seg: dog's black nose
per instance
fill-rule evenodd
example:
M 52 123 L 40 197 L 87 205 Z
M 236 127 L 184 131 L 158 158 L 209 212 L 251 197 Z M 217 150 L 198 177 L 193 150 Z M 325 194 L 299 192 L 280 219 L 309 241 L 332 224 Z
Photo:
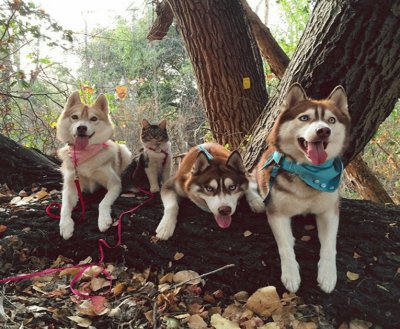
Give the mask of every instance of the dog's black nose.
M 86 135 L 87 129 L 87 127 L 85 126 L 79 126 L 78 125 L 77 130 L 78 135 Z
M 231 209 L 232 211 L 231 207 L 227 206 L 223 206 L 218 208 L 219 214 L 223 216 L 229 216 L 231 213 Z
M 320 127 L 322 128 L 318 128 L 316 131 L 317 136 L 321 138 L 326 138 L 330 136 L 331 132 L 330 128 L 326 127 Z

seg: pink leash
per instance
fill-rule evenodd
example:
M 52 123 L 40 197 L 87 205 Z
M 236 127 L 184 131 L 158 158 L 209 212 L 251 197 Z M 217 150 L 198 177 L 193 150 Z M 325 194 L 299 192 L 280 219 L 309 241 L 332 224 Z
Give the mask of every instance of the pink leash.
M 0 283 L 4 283 L 13 282 L 38 276 L 50 274 L 64 270 L 74 268 L 82 268 L 73 278 L 70 283 L 70 290 L 76 295 L 82 298 L 92 298 L 98 296 L 108 295 L 111 291 L 113 282 L 111 274 L 103 267 L 102 271 L 98 274 L 103 273 L 110 283 L 110 289 L 105 293 L 97 295 L 92 295 L 83 293 L 75 289 L 74 286 L 79 280 L 85 271 L 89 268 L 96 265 L 101 266 L 104 262 L 104 247 L 111 249 L 117 248 L 122 242 L 122 220 L 124 215 L 131 213 L 133 213 L 144 205 L 152 201 L 155 195 L 152 193 L 140 188 L 139 190 L 143 193 L 150 197 L 147 200 L 131 209 L 122 212 L 118 217 L 117 230 L 118 237 L 117 242 L 114 246 L 110 246 L 106 240 L 102 239 L 98 239 L 98 248 L 100 256 L 98 263 L 74 265 L 65 267 L 49 269 L 37 272 L 1 279 L 0 278 Z M 81 214 L 78 223 L 79 223 L 84 219 L 85 213 L 85 207 L 78 177 L 76 178 L 75 183 L 80 202 L 81 210 Z M 61 204 L 59 203 L 53 202 L 46 207 L 46 214 L 55 219 L 60 219 L 60 216 L 51 212 L 52 207 L 58 207 L 61 211 Z M 74 159 L 75 169 L 77 166 L 77 160 L 74 151 Z

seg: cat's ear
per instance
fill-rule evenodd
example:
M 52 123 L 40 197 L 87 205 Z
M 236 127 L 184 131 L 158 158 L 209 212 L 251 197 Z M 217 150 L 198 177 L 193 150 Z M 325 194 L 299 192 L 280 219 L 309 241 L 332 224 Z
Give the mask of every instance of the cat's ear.
M 162 119 L 164 120 L 161 120 L 158 124 L 159 127 L 163 129 L 166 129 L 167 122 L 166 119 Z
M 143 119 L 141 123 L 142 127 L 145 128 L 149 127 L 150 125 L 150 123 L 145 119 Z

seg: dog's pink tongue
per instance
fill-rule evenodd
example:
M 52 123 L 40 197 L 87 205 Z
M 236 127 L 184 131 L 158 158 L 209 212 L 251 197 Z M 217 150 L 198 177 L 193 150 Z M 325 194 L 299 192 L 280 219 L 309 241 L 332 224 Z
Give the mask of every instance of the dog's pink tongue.
M 231 224 L 231 216 L 229 216 L 215 215 L 215 219 L 219 227 L 224 229 L 229 227 Z
M 309 142 L 307 148 L 307 154 L 310 159 L 311 159 L 312 163 L 317 165 L 321 164 L 326 161 L 327 157 L 327 153 L 326 153 L 322 142 Z
M 87 146 L 89 144 L 89 140 L 88 136 L 77 136 L 75 140 L 75 149 L 78 150 L 84 150 Z

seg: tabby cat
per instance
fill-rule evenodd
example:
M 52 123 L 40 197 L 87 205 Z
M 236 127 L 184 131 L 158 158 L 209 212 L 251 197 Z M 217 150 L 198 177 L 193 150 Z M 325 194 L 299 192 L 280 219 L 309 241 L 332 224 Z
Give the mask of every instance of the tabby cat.
M 137 164 L 136 172 L 140 171 L 141 167 L 143 167 L 149 183 L 151 192 L 160 192 L 160 182 L 164 183 L 171 176 L 171 167 L 172 159 L 171 148 L 166 127 L 167 123 L 165 119 L 160 121 L 157 125 L 150 124 L 147 120 L 143 119 L 141 123 L 141 140 L 143 148 L 141 152 L 139 160 Z

